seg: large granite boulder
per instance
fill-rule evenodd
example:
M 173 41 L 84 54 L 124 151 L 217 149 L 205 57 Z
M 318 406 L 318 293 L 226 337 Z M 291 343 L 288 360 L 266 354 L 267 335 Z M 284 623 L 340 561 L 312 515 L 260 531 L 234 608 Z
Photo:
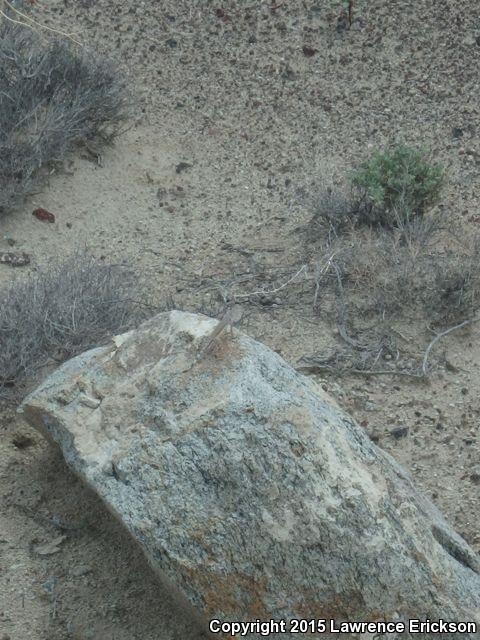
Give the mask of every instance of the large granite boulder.
M 25 400 L 21 408 L 29 422 L 61 447 L 67 463 L 103 500 L 109 509 L 122 521 L 156 569 L 205 621 L 318 619 L 350 621 L 427 619 L 480 622 L 480 561 L 470 547 L 449 526 L 434 506 L 417 492 L 405 470 L 372 443 L 360 427 L 315 383 L 298 373 L 270 349 L 238 332 L 220 334 L 208 350 L 200 349 L 218 322 L 203 316 L 175 311 L 158 315 L 131 332 L 115 337 L 108 346 L 91 350 L 65 363 Z M 387 638 L 439 638 L 427 626 L 420 635 L 409 631 L 393 631 Z M 455 634 L 449 628 L 441 638 L 479 638 L 473 630 Z M 317 629 L 318 638 L 340 637 L 328 625 Z M 297 637 L 288 624 L 282 638 Z M 258 626 L 248 638 L 261 638 Z

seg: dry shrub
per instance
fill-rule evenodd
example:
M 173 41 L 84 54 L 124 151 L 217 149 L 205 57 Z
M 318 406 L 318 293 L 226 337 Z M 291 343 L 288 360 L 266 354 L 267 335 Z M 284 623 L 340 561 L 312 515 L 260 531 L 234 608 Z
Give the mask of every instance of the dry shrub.
M 130 329 L 145 317 L 145 310 L 136 300 L 142 299 L 135 275 L 128 267 L 120 265 L 106 265 L 85 253 L 77 253 L 57 265 L 41 268 L 29 279 L 22 282 L 15 282 L 0 292 L 0 396 L 17 396 L 27 381 L 48 364 L 61 362 L 85 350 L 104 343 L 111 335 Z
M 440 324 L 465 319 L 475 314 L 480 307 L 480 236 L 473 236 L 456 250 L 439 248 L 431 245 L 424 246 L 422 241 L 407 244 L 400 233 L 395 235 L 371 229 L 363 229 L 337 239 L 328 249 L 335 252 L 337 262 L 341 269 L 344 293 L 360 313 L 381 314 L 383 318 L 402 315 L 420 318 Z
M 313 214 L 310 223 L 308 236 L 310 241 L 314 241 L 328 232 L 330 237 L 342 235 L 363 226 L 370 226 L 368 222 L 371 206 L 365 195 L 360 193 L 348 185 L 334 187 L 330 185 L 323 184 L 310 199 L 310 205 Z
M 436 319 L 451 322 L 461 321 L 475 316 L 480 308 L 480 236 L 476 234 L 464 239 L 463 246 L 456 250 L 448 249 L 432 263 L 432 270 L 431 285 L 427 290 L 424 297 L 424 302 L 427 309 L 436 314 Z
M 29 28 L 4 20 L 0 24 L 0 212 L 11 209 L 20 203 L 25 196 L 35 191 L 46 177 L 47 171 L 53 164 L 60 164 L 75 144 L 95 139 L 105 143 L 111 141 L 128 115 L 128 95 L 125 81 L 111 62 L 90 51 L 73 46 L 70 42 L 57 38 L 46 40 Z
M 408 349 L 404 341 L 397 342 L 403 326 L 417 320 L 437 332 L 474 320 L 480 309 L 480 235 L 467 236 L 463 231 L 457 238 L 439 228 L 434 229 L 425 218 L 426 224 L 388 230 L 370 227 L 355 227 L 333 237 L 329 235 L 318 262 L 320 266 L 328 264 L 328 269 L 316 269 L 322 280 L 317 279 L 315 298 L 318 309 L 336 322 L 341 344 L 330 353 L 314 357 L 315 365 L 334 371 L 390 371 L 420 377 L 425 376 L 425 367 Z

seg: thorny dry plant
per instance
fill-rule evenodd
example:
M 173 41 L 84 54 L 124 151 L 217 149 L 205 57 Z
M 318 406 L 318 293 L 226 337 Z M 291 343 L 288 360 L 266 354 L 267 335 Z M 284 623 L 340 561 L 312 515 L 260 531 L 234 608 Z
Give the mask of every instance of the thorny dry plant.
M 43 267 L 27 280 L 14 282 L 0 292 L 0 397 L 15 398 L 24 392 L 24 385 L 30 382 L 39 371 L 50 364 L 57 364 L 92 347 L 102 344 L 112 335 L 132 328 L 146 317 L 146 306 L 137 301 L 143 297 L 138 288 L 138 280 L 129 265 L 111 265 L 105 264 L 83 252 L 78 252 L 60 263 Z
M 58 38 L 44 40 L 32 29 L 5 19 L 0 24 L 0 212 L 14 208 L 28 195 L 34 192 L 48 177 L 48 172 L 54 167 L 61 170 L 65 158 L 76 144 L 89 145 L 93 140 L 103 143 L 110 143 L 130 115 L 130 100 L 126 82 L 113 64 L 84 49 L 75 50 L 70 43 Z
M 388 232 L 380 229 L 356 228 L 329 235 L 310 260 L 302 264 L 237 273 L 227 278 L 220 276 L 205 279 L 198 287 L 221 298 L 224 303 L 245 303 L 268 310 L 283 304 L 303 309 L 308 295 L 315 314 L 334 322 L 340 344 L 333 345 L 330 353 L 306 355 L 301 362 L 303 371 L 325 371 L 366 375 L 389 374 L 426 379 L 432 371 L 431 362 L 434 349 L 441 339 L 474 323 L 480 306 L 480 237 L 472 237 L 469 242 L 459 239 L 464 251 L 445 250 L 437 241 L 442 228 L 425 218 Z M 402 334 L 402 326 L 413 317 L 423 322 L 429 332 L 434 334 L 422 356 L 412 350 L 416 347 Z

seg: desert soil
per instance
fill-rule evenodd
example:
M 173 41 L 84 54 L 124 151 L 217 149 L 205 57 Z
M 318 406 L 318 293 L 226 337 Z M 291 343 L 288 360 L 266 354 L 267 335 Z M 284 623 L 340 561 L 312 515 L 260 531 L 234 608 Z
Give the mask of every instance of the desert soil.
M 448 186 L 442 201 L 453 224 L 475 230 L 479 217 L 480 130 L 479 117 L 480 19 L 478 5 L 466 0 L 358 0 L 351 30 L 342 22 L 340 5 L 330 0 L 214 3 L 204 0 L 38 0 L 33 12 L 40 22 L 77 35 L 82 43 L 114 58 L 128 73 L 137 108 L 129 129 L 102 156 L 101 166 L 81 150 L 70 158 L 68 174 L 52 175 L 46 189 L 0 222 L 1 237 L 15 238 L 17 248 L 32 255 L 32 265 L 23 269 L 0 265 L 0 284 L 27 276 L 36 266 L 70 253 L 80 245 L 109 262 L 133 261 L 155 305 L 217 313 L 225 295 L 255 290 L 266 286 L 258 274 L 277 273 L 276 286 L 290 278 L 306 260 L 306 229 L 312 215 L 311 198 L 323 181 L 340 182 L 346 171 L 375 150 L 398 140 L 428 146 L 448 170 Z M 199 637 L 193 625 L 157 583 L 141 554 L 95 498 L 71 475 L 59 455 L 15 415 L 14 407 L 3 407 L 0 426 L 0 640 L 176 640 Z M 442 341 L 449 366 L 437 369 L 428 384 L 393 377 L 373 378 L 317 376 L 319 381 L 360 422 L 377 442 L 410 470 L 416 482 L 474 548 L 480 551 L 479 362 L 479 326 L 475 325 Z M 302 355 L 321 352 L 332 340 L 332 324 L 312 310 L 313 291 L 308 281 L 296 282 L 263 299 L 263 305 L 247 305 L 243 330 L 277 350 L 296 367 Z M 427 345 L 432 334 L 414 322 L 402 330 L 406 338 Z M 42 223 L 31 215 L 38 205 L 56 213 L 56 224 Z

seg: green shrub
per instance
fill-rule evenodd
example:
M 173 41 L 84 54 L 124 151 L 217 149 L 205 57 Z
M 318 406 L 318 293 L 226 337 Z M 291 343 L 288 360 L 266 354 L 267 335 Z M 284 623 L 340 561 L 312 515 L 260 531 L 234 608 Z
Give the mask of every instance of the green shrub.
M 382 153 L 376 153 L 351 174 L 351 182 L 367 205 L 362 208 L 363 223 L 388 227 L 396 227 L 409 222 L 414 216 L 421 216 L 438 201 L 444 177 L 444 171 L 440 165 L 428 163 L 425 152 L 405 145 L 399 145 Z

